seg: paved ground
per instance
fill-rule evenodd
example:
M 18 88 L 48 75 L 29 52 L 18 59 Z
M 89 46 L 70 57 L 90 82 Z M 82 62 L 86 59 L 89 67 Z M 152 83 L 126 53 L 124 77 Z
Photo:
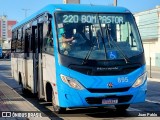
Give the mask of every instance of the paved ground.
M 19 86 L 17 82 L 13 79 L 11 78 L 10 71 L 10 67 L 7 67 L 11 64 L 8 62 L 0 61 L 0 116 L 3 118 L 0 118 L 0 120 L 9 120 L 11 119 L 10 116 L 12 116 L 12 119 L 13 120 L 26 120 L 30 119 L 30 120 L 35 119 L 37 119 L 31 116 L 36 116 L 34 117 L 46 116 L 43 113 L 32 104 L 29 102 L 23 97 L 18 93 L 17 94 L 16 90 L 21 91 L 21 86 Z M 21 118 L 21 116 L 26 116 L 26 118 Z M 47 116 L 46 118 L 39 118 L 41 119 L 45 119 L 47 120 Z M 6 65 L 2 67 L 5 63 Z M 20 117 L 17 117 L 18 116 Z

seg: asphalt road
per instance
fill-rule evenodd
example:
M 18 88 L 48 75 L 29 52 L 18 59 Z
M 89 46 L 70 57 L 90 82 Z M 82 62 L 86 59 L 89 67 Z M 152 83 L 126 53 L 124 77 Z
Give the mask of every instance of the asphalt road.
M 151 78 L 153 79 L 148 78 L 148 88 L 146 101 L 144 103 L 136 104 L 131 105 L 128 110 L 124 112 L 116 111 L 114 107 L 113 106 L 102 108 L 87 108 L 69 109 L 67 110 L 67 114 L 62 114 L 58 115 L 55 113 L 53 111 L 51 103 L 46 103 L 45 101 L 39 100 L 34 96 L 30 94 L 26 95 L 23 95 L 21 91 L 21 89 L 17 82 L 13 79 L 12 79 L 10 71 L 10 61 L 0 61 L 0 80 L 4 81 L 6 83 L 10 86 L 15 90 L 27 100 L 37 108 L 47 115 L 46 116 L 52 119 L 63 120 L 61 119 L 68 120 L 81 120 L 79 119 L 86 120 L 113 120 L 111 119 L 118 120 L 122 119 L 141 120 L 141 119 L 148 120 L 153 119 L 160 120 L 160 80 L 158 81 L 156 77 L 155 81 L 153 77 Z M 160 75 L 157 71 L 152 71 L 152 75 L 154 76 L 155 73 L 156 76 Z M 137 115 L 145 116 L 145 117 L 137 117 L 139 116 Z M 157 114 L 159 117 L 155 117 Z M 146 117 L 146 116 L 150 116 L 148 117 Z

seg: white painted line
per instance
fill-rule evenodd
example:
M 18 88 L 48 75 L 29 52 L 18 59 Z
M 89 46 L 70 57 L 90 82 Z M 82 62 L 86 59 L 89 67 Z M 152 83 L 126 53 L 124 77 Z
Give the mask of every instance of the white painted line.
M 160 82 L 160 79 L 154 78 L 147 78 L 148 81 Z
M 141 110 L 129 107 L 127 110 L 128 111 L 141 111 Z
M 156 104 L 160 104 L 160 102 L 156 101 L 154 101 L 146 99 L 145 101 L 148 102 Z

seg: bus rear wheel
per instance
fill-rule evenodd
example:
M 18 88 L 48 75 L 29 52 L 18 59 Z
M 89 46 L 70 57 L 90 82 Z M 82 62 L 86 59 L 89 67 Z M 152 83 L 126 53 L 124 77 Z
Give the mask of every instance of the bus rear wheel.
M 119 111 L 124 111 L 129 108 L 130 104 L 123 104 L 121 105 L 115 105 L 115 108 Z
M 23 85 L 22 80 L 21 74 L 19 74 L 19 85 L 21 86 L 21 90 L 23 94 L 27 94 L 27 90 L 25 89 Z
M 66 108 L 60 107 L 56 105 L 56 102 L 54 92 L 52 90 L 52 101 L 53 111 L 59 114 L 65 113 L 66 112 Z

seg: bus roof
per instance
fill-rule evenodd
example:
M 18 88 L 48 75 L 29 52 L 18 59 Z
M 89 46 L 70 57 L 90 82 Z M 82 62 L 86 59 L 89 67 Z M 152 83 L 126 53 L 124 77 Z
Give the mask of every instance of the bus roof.
M 14 29 L 23 24 L 26 23 L 37 16 L 38 15 L 42 13 L 47 12 L 51 13 L 51 14 L 56 11 L 66 11 L 70 12 L 68 11 L 77 12 L 102 12 L 117 13 L 122 13 L 129 12 L 129 10 L 125 8 L 121 7 L 108 6 L 100 5 L 92 5 L 76 4 L 52 4 L 48 5 L 37 12 L 28 17 L 20 22 L 13 26 L 12 29 Z

